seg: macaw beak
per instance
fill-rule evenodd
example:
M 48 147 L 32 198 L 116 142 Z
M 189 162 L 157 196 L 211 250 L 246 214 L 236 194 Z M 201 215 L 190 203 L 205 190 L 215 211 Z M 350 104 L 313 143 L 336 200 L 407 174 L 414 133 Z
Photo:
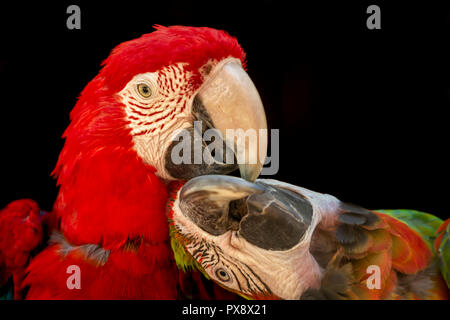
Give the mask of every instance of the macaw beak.
M 249 181 L 255 181 L 259 175 L 263 167 L 267 151 L 267 124 L 263 104 L 257 90 L 252 81 L 241 65 L 240 61 L 232 59 L 216 67 L 214 72 L 200 90 L 197 96 L 204 106 L 209 116 L 213 123 L 214 128 L 220 131 L 228 146 L 234 147 L 236 157 L 238 161 L 241 177 Z M 245 135 L 247 132 L 250 136 L 253 134 L 254 141 L 245 141 Z M 231 132 L 234 131 L 235 135 Z
M 214 159 L 209 163 L 182 165 L 175 165 L 166 157 L 166 169 L 174 178 L 187 179 L 206 174 L 225 174 L 239 168 L 241 177 L 249 181 L 254 181 L 259 175 L 263 167 L 267 151 L 268 138 L 267 133 L 267 124 L 263 104 L 256 88 L 248 75 L 243 68 L 239 60 L 232 58 L 223 61 L 216 66 L 198 91 L 193 101 L 192 111 L 194 120 L 202 122 L 201 135 L 208 129 L 216 129 L 224 146 L 222 150 L 222 159 L 227 162 L 219 163 Z M 202 138 L 202 154 L 208 147 L 206 143 Z M 200 130 L 193 128 L 191 130 L 192 135 Z M 167 152 L 171 153 L 171 146 Z
M 171 219 L 187 250 L 210 278 L 232 291 L 236 291 L 253 298 L 263 298 L 268 295 L 286 299 L 298 299 L 305 288 L 312 284 L 320 283 L 320 274 L 309 251 L 313 233 L 318 221 L 313 208 L 313 203 L 300 194 L 271 184 L 270 180 L 258 180 L 253 183 L 237 177 L 220 175 L 205 175 L 191 179 L 181 187 L 173 207 Z M 223 268 L 236 279 L 232 282 L 225 281 L 216 273 Z M 263 284 L 254 289 L 251 284 L 259 281 Z
M 199 227 L 211 235 L 219 236 L 230 230 L 234 230 L 245 240 L 261 249 L 283 251 L 295 247 L 302 239 L 312 222 L 313 210 L 311 203 L 300 195 L 280 188 L 275 188 L 262 182 L 252 183 L 236 177 L 219 175 L 207 175 L 192 179 L 185 184 L 180 191 L 179 198 L 180 209 L 186 217 Z

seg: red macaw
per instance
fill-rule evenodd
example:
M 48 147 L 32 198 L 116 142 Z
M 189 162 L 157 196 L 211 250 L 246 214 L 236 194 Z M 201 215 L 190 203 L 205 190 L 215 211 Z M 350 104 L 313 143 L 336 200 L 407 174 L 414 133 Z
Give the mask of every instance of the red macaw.
M 333 196 L 316 192 L 276 180 L 260 179 L 254 183 L 235 177 L 220 175 L 203 175 L 173 188 L 170 193 L 171 198 L 168 217 L 171 225 L 171 237 L 177 263 L 183 269 L 198 269 L 210 279 L 231 291 L 248 298 L 263 299 L 449 299 L 449 280 L 450 250 L 449 239 L 450 219 L 445 222 L 432 215 L 414 210 L 381 210 L 371 211 L 355 205 L 343 202 Z
M 227 164 L 223 163 L 175 164 L 170 155 L 175 145 L 174 134 L 180 129 L 185 129 L 193 136 L 195 120 L 203 121 L 202 130 L 213 127 L 221 132 L 231 128 L 263 129 L 267 127 L 263 106 L 256 89 L 246 72 L 245 53 L 236 40 L 225 32 L 205 27 L 157 26 L 155 31 L 117 46 L 103 63 L 101 71 L 83 90 L 71 114 L 71 122 L 64 134 L 65 143 L 53 173 L 60 188 L 53 210 L 45 215 L 33 200 L 18 200 L 0 211 L 0 284 L 14 280 L 14 298 L 46 299 L 174 299 L 180 296 L 179 288 L 187 290 L 182 278 L 192 278 L 199 281 L 198 274 L 179 276 L 174 262 L 169 240 L 169 229 L 165 210 L 168 197 L 167 187 L 170 181 L 186 179 L 209 173 L 227 173 L 239 168 L 242 176 L 253 181 L 259 174 L 262 164 Z M 79 287 L 68 286 L 68 278 L 79 270 Z M 238 150 L 251 153 L 253 146 L 242 146 L 245 150 Z M 268 137 L 259 136 L 264 146 Z M 45 234 L 51 236 L 47 246 Z M 199 284 L 200 294 L 206 290 Z M 206 148 L 203 140 L 202 151 Z

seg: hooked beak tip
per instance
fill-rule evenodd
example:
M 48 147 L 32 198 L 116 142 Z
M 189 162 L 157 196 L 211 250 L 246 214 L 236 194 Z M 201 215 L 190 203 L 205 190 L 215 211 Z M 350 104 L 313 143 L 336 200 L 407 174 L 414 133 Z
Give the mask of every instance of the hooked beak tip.
M 248 181 L 253 182 L 256 180 L 260 173 L 262 169 L 262 165 L 260 163 L 256 164 L 243 164 L 239 165 L 240 177 Z
M 266 157 L 268 140 L 267 133 L 267 123 L 263 104 L 255 86 L 239 61 L 231 60 L 224 61 L 211 78 L 199 91 L 198 98 L 202 103 L 211 125 L 221 133 L 227 144 L 235 153 L 238 162 L 241 178 L 251 182 L 255 181 L 261 171 Z

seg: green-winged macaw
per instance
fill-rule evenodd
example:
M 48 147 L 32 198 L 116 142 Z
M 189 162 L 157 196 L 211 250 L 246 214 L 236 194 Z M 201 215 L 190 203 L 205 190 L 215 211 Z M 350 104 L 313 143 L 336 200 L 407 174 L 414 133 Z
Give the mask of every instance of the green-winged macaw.
M 266 129 L 267 125 L 263 106 L 257 90 L 246 72 L 245 53 L 235 38 L 223 31 L 205 27 L 157 26 L 156 31 L 118 45 L 103 63 L 103 67 L 95 78 L 86 85 L 70 115 L 71 122 L 64 134 L 65 143 L 53 173 L 60 188 L 53 210 L 46 214 L 40 211 L 38 206 L 33 200 L 17 200 L 0 211 L 0 286 L 12 283 L 15 289 L 11 293 L 15 298 L 42 299 L 174 299 L 180 296 L 180 282 L 171 251 L 166 213 L 167 189 L 171 181 L 187 179 L 203 174 L 220 173 L 226 174 L 238 168 L 245 179 L 254 180 L 261 171 L 262 163 L 236 163 L 204 162 L 176 163 L 171 155 L 174 147 L 179 144 L 177 132 L 188 132 L 193 144 L 199 132 L 202 155 L 211 155 L 202 134 L 205 129 L 214 128 L 223 133 L 228 129 Z M 258 151 L 264 153 L 267 146 L 267 136 L 259 135 Z M 236 146 L 235 152 L 253 153 L 252 146 Z M 203 122 L 199 129 L 194 128 L 194 120 Z
M 432 215 L 412 210 L 381 210 L 371 211 L 355 205 L 343 202 L 331 195 L 314 192 L 304 188 L 274 180 L 259 179 L 254 183 L 235 177 L 219 175 L 205 175 L 176 186 L 172 189 L 168 215 L 171 226 L 171 242 L 179 268 L 201 270 L 205 275 L 224 288 L 248 298 L 259 299 L 448 299 L 450 251 L 449 240 L 449 221 L 445 222 Z

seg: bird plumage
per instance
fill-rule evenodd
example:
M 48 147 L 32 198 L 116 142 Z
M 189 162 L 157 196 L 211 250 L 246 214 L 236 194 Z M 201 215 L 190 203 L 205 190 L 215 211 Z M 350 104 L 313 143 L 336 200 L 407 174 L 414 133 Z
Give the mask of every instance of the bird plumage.
M 134 147 L 133 136 L 123 103 L 118 93 L 135 75 L 151 72 L 157 72 L 181 62 L 190 76 L 184 92 L 192 96 L 205 79 L 201 67 L 208 61 L 218 61 L 227 57 L 233 57 L 245 63 L 245 53 L 234 38 L 225 32 L 209 28 L 200 28 L 177 26 L 170 27 L 156 26 L 156 31 L 118 45 L 103 63 L 99 74 L 86 85 L 70 115 L 71 123 L 64 133 L 65 143 L 53 173 L 60 190 L 48 220 L 63 236 L 64 242 L 52 242 L 33 258 L 27 269 L 28 274 L 24 282 L 19 279 L 14 285 L 29 288 L 27 298 L 34 299 L 118 299 L 122 298 L 173 299 L 178 297 L 177 273 L 169 240 L 169 230 L 165 213 L 167 194 L 165 181 L 157 174 L 157 169 L 139 156 Z M 42 236 L 31 239 L 26 231 L 21 235 L 11 234 L 6 238 L 2 236 L 0 263 L 6 266 L 7 273 L 13 265 L 10 261 L 18 259 L 23 272 L 30 258 L 30 251 L 37 247 L 36 241 L 41 240 Z M 6 232 L 19 232 L 22 225 L 19 221 L 23 211 L 32 206 L 30 219 L 34 219 L 37 209 L 34 204 L 21 201 L 21 207 L 12 208 L 13 204 L 2 211 L 0 218 L 0 229 Z M 102 265 L 87 258 L 80 248 L 92 245 L 108 252 L 107 262 Z M 72 265 L 79 266 L 81 271 L 81 290 L 69 289 L 65 283 L 68 277 L 67 268 Z M 38 230 L 41 222 L 32 220 Z M 2 243 L 11 240 L 15 246 L 9 243 Z

